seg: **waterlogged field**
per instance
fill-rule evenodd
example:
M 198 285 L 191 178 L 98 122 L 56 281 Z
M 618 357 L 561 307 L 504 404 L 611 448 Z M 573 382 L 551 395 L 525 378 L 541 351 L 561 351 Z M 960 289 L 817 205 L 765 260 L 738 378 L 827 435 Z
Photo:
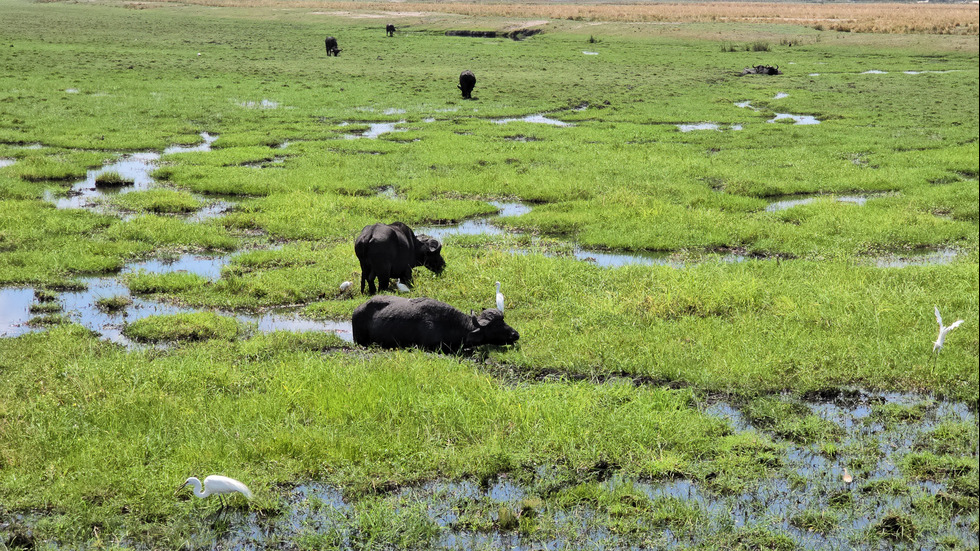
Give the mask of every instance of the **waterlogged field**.
M 732 16 L 673 13 L 674 19 L 607 6 L 555 16 L 553 6 L 486 8 L 405 4 L 400 12 L 342 4 L 211 6 L 171 3 L 63 4 L 0 1 L 0 548 L 414 548 L 977 549 L 978 541 L 978 93 L 977 7 L 931 8 L 926 23 L 877 22 L 859 10 L 762 18 L 732 4 Z M 429 296 L 466 310 L 493 307 L 495 280 L 506 295 L 506 321 L 521 333 L 520 345 L 461 357 L 361 348 L 350 343 L 350 314 L 363 300 L 352 242 L 364 224 L 400 220 L 443 240 L 447 269 L 440 277 L 419 268 L 411 296 Z M 248 483 L 255 499 L 233 498 L 228 509 L 175 490 L 187 477 L 221 473 Z M 463 101 L 455 84 L 464 68 L 477 74 L 473 101 Z M 935 354 L 937 306 L 946 325 L 964 319 Z M 541 29 L 528 37 L 447 36 L 447 31 L 512 32 Z M 743 67 L 777 64 L 783 74 L 739 76 Z M 339 38 L 340 57 L 325 56 L 326 34 Z

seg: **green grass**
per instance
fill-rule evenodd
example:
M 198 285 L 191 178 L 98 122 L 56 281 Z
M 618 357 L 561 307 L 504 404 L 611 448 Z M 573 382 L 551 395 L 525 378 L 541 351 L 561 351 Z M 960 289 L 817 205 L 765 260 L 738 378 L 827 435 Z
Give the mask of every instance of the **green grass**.
M 308 480 L 341 489 L 350 507 L 329 513 L 334 532 L 307 529 L 297 541 L 301 548 L 425 547 L 446 531 L 431 519 L 425 503 L 398 492 L 432 480 L 491 485 L 504 476 L 527 491 L 515 501 L 457 497 L 457 528 L 588 547 L 667 546 L 666 529 L 697 549 L 789 549 L 795 540 L 763 513 L 746 527 L 723 523 L 690 499 L 647 497 L 642 483 L 677 479 L 733 501 L 779 477 L 794 481 L 788 446 L 842 462 L 858 475 L 854 488 L 821 487 L 824 508 L 811 505 L 785 520 L 800 530 L 833 534 L 870 495 L 893 495 L 907 505 L 874 517 L 854 546 L 970 544 L 942 531 L 953 522 L 976 525 L 976 420 L 947 419 L 919 438 L 889 480 L 860 479 L 878 460 L 878 443 L 847 444 L 838 425 L 811 412 L 803 397 L 856 389 L 932 394 L 913 405 L 874 404 L 865 424 L 917 424 L 944 398 L 964 402 L 975 416 L 978 399 L 978 91 L 976 42 L 953 36 L 861 35 L 768 24 L 600 25 L 555 20 L 527 41 L 444 36 L 445 28 L 503 29 L 505 19 L 412 20 L 387 40 L 375 20 L 289 10 L 50 3 L 0 0 L 0 158 L 15 161 L 0 169 L 0 286 L 35 288 L 34 326 L 45 330 L 0 341 L 0 516 L 21 515 L 38 542 L 73 547 L 212 547 L 245 516 L 287 518 L 287 487 Z M 400 220 L 419 228 L 494 214 L 493 200 L 526 202 L 531 213 L 494 220 L 509 233 L 447 239 L 443 275 L 417 269 L 412 296 L 430 296 L 465 310 L 492 307 L 493 283 L 501 280 L 510 324 L 521 332 L 520 345 L 473 359 L 357 348 L 331 334 L 260 333 L 217 311 L 297 307 L 311 318 L 348 319 L 364 296 L 338 292 L 339 282 L 360 280 L 352 241 L 365 225 Z M 84 330 L 55 300 L 88 276 L 113 276 L 134 260 L 183 254 L 232 255 L 217 280 L 190 273 L 133 272 L 120 277 L 134 296 L 203 309 L 200 313 L 127 321 L 124 333 L 140 342 L 178 346 L 124 349 Z M 157 186 L 99 199 L 127 217 L 56 207 L 48 201 L 120 155 L 200 143 L 202 131 L 218 137 L 210 151 L 162 154 L 152 173 Z M 214 523 L 210 505 L 172 492 L 183 479 L 215 473 L 247 480 L 257 499 Z M 602 251 L 663 251 L 686 265 L 604 268 L 570 257 L 575 246 Z M 757 429 L 745 433 L 702 411 L 703 400 L 725 398 Z M 949 263 L 883 269 L 875 260 L 949 249 L 956 253 Z M 235 196 L 233 211 L 199 223 L 174 216 Z M 965 319 L 936 357 L 934 305 L 950 320 Z M 477 73 L 476 101 L 462 101 L 455 85 L 463 68 Z M 768 124 L 776 113 L 813 114 L 820 125 Z M 779 64 L 783 76 L 738 77 L 743 67 Z M 572 126 L 492 121 L 541 113 Z M 399 130 L 373 138 L 346 139 L 382 121 Z M 342 56 L 326 58 L 321 41 L 327 30 L 341 40 Z M 702 122 L 743 129 L 681 132 L 677 125 Z M 771 201 L 813 196 L 814 201 L 769 213 Z M 124 313 L 125 297 L 105 297 L 97 307 Z M 942 484 L 942 494 L 919 495 L 921 481 Z M 846 195 L 869 196 L 864 205 L 835 200 Z

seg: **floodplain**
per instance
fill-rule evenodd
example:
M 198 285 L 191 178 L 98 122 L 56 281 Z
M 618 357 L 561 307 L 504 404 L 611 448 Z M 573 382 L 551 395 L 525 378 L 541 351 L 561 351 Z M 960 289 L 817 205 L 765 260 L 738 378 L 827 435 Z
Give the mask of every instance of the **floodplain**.
M 420 4 L 387 5 L 320 2 L 0 2 L 0 548 L 552 549 L 976 549 L 978 545 L 978 398 L 980 394 L 978 256 L 978 10 L 976 5 L 896 7 L 782 5 L 779 17 L 764 17 L 750 4 L 639 6 Z M 494 307 L 494 281 L 502 282 L 508 323 L 522 334 L 518 345 L 460 356 L 361 348 L 350 342 L 350 315 L 363 300 L 352 242 L 364 225 L 399 220 L 443 241 L 447 268 L 439 277 L 418 267 L 411 296 L 430 296 L 466 311 Z M 256 496 L 225 509 L 175 490 L 188 476 L 223 474 L 246 482 Z M 463 100 L 455 85 L 464 68 L 478 76 L 472 100 Z M 947 324 L 963 319 L 936 354 L 936 307 Z M 742 68 L 777 65 L 780 75 L 741 75 Z M 327 57 L 323 40 L 335 35 L 343 52 Z

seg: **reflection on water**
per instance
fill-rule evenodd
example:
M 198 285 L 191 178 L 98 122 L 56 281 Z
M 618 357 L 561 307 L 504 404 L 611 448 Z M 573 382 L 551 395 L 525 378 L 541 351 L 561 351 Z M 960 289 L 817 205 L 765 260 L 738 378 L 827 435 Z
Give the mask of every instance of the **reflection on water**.
M 344 139 L 358 139 L 360 138 L 375 139 L 384 134 L 398 132 L 403 132 L 407 129 L 402 129 L 396 128 L 396 125 L 406 123 L 405 119 L 397 122 L 368 123 L 368 129 L 362 132 L 344 135 Z M 341 126 L 346 126 L 350 123 L 341 123 Z
M 63 195 L 49 190 L 44 191 L 44 198 L 60 209 L 72 209 L 83 208 L 103 214 L 119 215 L 111 206 L 100 204 L 99 199 L 109 196 L 151 189 L 157 184 L 151 175 L 162 155 L 156 152 L 141 152 L 126 155 L 98 169 L 88 171 L 85 179 L 72 185 L 69 191 Z M 234 207 L 233 203 L 225 200 L 211 201 L 200 196 L 193 195 L 206 206 L 188 214 L 174 214 L 193 222 L 199 222 L 222 215 Z M 211 151 L 211 144 L 219 137 L 202 132 L 203 143 L 193 146 L 173 146 L 166 149 L 164 154 L 176 154 L 195 151 Z M 110 173 L 118 174 L 124 185 L 101 186 L 96 183 L 101 176 Z M 121 214 L 125 221 L 134 218 L 138 214 Z
M 889 193 L 868 193 L 870 194 L 852 195 L 843 195 L 839 196 L 818 194 L 810 196 L 799 196 L 798 198 L 775 201 L 766 206 L 765 212 L 774 212 L 788 209 L 797 206 L 811 203 L 822 197 L 829 197 L 834 199 L 839 202 L 851 203 L 862 206 L 870 199 L 889 195 Z
M 561 127 L 575 126 L 573 124 L 558 120 L 546 117 L 542 114 L 534 114 L 519 118 L 514 118 L 492 119 L 492 122 L 499 124 L 506 124 L 512 122 L 524 122 L 551 125 Z
M 697 547 L 706 540 L 742 528 L 759 528 L 791 539 L 797 549 L 878 549 L 877 542 L 866 533 L 890 513 L 909 514 L 930 497 L 950 495 L 947 483 L 906 479 L 900 467 L 910 454 L 919 453 L 932 432 L 944 424 L 976 425 L 976 416 L 966 405 L 927 395 L 854 391 L 828 401 L 798 401 L 809 414 L 837 427 L 842 435 L 830 454 L 816 444 L 805 445 L 783 439 L 752 424 L 736 405 L 719 400 L 700 412 L 693 409 L 689 414 L 715 416 L 737 433 L 746 433 L 751 441 L 773 442 L 771 466 L 756 480 L 736 474 L 738 486 L 715 485 L 710 469 L 705 477 L 647 481 L 616 472 L 600 483 L 586 473 L 569 473 L 566 467 L 551 465 L 526 466 L 521 483 L 504 474 L 482 486 L 471 480 L 432 480 L 373 495 L 395 514 L 418 514 L 433 527 L 433 536 L 422 542 L 427 549 L 501 548 L 530 550 L 588 548 L 640 549 L 645 548 L 672 549 Z M 280 491 L 284 502 L 280 516 L 260 517 L 254 513 L 239 514 L 221 536 L 222 548 L 256 548 L 304 537 L 329 539 L 340 549 L 356 548 L 364 521 L 378 511 L 347 500 L 339 488 L 322 482 L 308 481 Z M 952 509 L 947 523 L 913 534 L 910 549 L 938 548 L 940 542 L 956 539 L 969 549 L 979 541 L 971 523 L 975 511 Z M 648 525 L 639 534 L 617 530 L 619 505 L 643 511 L 666 513 L 679 510 L 678 503 L 697 512 L 697 521 Z M 563 527 L 543 531 L 536 537 L 500 527 L 502 515 L 533 515 L 538 527 Z M 793 520 L 814 512 L 828 515 L 835 521 L 819 532 L 798 527 Z M 605 497 L 571 501 L 567 506 L 558 505 L 563 494 L 571 496 L 578 485 L 597 486 Z M 916 408 L 922 415 L 914 419 L 887 419 L 882 413 L 892 406 Z M 192 543 L 215 536 L 207 530 L 190 536 Z M 852 485 L 841 480 L 845 466 L 856 476 Z M 608 500 L 618 506 L 596 507 L 597 500 Z M 901 491 L 888 491 L 898 483 Z M 581 495 L 595 495 L 591 489 Z M 976 448 L 970 458 L 977 460 Z
M 176 145 L 166 148 L 163 153 L 166 155 L 169 154 L 176 154 L 190 152 L 196 152 L 211 151 L 211 144 L 217 140 L 218 136 L 210 134 L 206 132 L 202 132 L 200 135 L 203 141 L 201 144 L 190 146 Z
M 717 123 L 705 122 L 704 123 L 686 124 L 678 124 L 676 125 L 681 132 L 688 132 L 698 130 L 712 130 L 721 131 L 725 129 Z M 727 129 L 736 131 L 742 129 L 741 125 L 735 124 L 737 125 L 727 125 Z
M 874 264 L 879 267 L 886 268 L 900 268 L 912 266 L 917 266 L 947 264 L 951 263 L 958 254 L 958 250 L 947 248 L 937 250 L 924 250 L 917 252 L 913 252 L 882 256 L 874 259 Z
M 813 125 L 820 124 L 820 121 L 813 116 L 809 115 L 797 115 L 785 113 L 776 113 L 774 118 L 766 122 L 773 123 L 779 120 L 789 119 L 794 121 L 794 124 L 799 125 Z
M 1 168 L 13 165 L 16 161 L 14 159 L 0 158 L 0 168 Z
M 797 115 L 785 113 L 776 113 L 774 118 L 768 120 L 769 123 L 773 123 L 779 120 L 784 120 L 786 119 L 793 120 L 795 125 L 811 125 L 820 124 L 820 121 L 813 116 L 809 115 Z M 750 101 L 743 101 L 734 103 L 735 106 L 742 108 L 748 108 L 758 112 L 760 109 L 753 106 Z M 778 96 L 776 99 L 780 99 Z
M 56 299 L 68 319 L 100 334 L 104 339 L 128 346 L 136 345 L 122 334 L 124 324 L 151 316 L 211 311 L 252 324 L 261 332 L 282 331 L 309 331 L 332 332 L 347 341 L 352 341 L 350 321 L 318 321 L 301 317 L 296 312 L 285 309 L 258 314 L 237 313 L 208 309 L 177 306 L 132 295 L 121 277 L 93 277 L 78 280 L 86 289 L 58 293 Z M 217 257 L 187 254 L 171 260 L 153 259 L 129 264 L 121 272 L 121 276 L 143 272 L 152 274 L 183 273 L 193 274 L 211 280 L 219 279 L 223 266 L 227 266 L 232 257 L 227 255 Z M 35 300 L 34 292 L 31 288 L 0 289 L 0 336 L 11 337 L 38 330 L 27 325 L 33 315 L 29 310 Z M 132 301 L 125 308 L 110 312 L 101 310 L 96 303 L 100 299 L 108 299 L 122 297 Z

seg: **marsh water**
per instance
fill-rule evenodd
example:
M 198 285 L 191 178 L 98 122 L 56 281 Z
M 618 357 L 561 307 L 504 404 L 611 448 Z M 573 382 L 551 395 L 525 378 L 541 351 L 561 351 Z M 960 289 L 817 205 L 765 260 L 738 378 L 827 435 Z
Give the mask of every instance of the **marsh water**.
M 600 480 L 585 475 L 578 480 L 568 478 L 553 466 L 538 466 L 520 481 L 504 475 L 482 486 L 474 480 L 436 480 L 398 488 L 383 495 L 396 514 L 409 511 L 422 516 L 434 534 L 427 547 L 443 549 L 488 547 L 516 549 L 589 548 L 599 543 L 613 548 L 641 548 L 615 530 L 616 519 L 603 509 L 587 504 L 557 509 L 546 500 L 576 484 L 598 482 L 603 491 L 631 496 L 627 502 L 639 507 L 671 509 L 679 501 L 696 510 L 700 520 L 692 525 L 641 524 L 637 526 L 657 548 L 687 548 L 715 534 L 741 529 L 763 528 L 785 534 L 801 549 L 877 549 L 866 535 L 895 511 L 911 510 L 916 502 L 947 495 L 949 488 L 940 482 L 908 480 L 902 476 L 903 461 L 920 448 L 931 433 L 945 425 L 977 424 L 976 414 L 962 404 L 917 394 L 852 391 L 831 400 L 802 401 L 812 416 L 833 424 L 842 434 L 833 453 L 819 446 L 786 441 L 754 425 L 737 406 L 717 400 L 699 411 L 727 424 L 731 432 L 753 434 L 774 439 L 780 447 L 773 470 L 741 492 L 721 491 L 708 481 L 687 479 L 643 480 L 616 474 Z M 359 503 L 346 500 L 340 488 L 309 480 L 281 491 L 281 510 L 277 516 L 262 518 L 253 513 L 234 513 L 228 529 L 214 540 L 209 530 L 197 544 L 223 549 L 271 547 L 300 538 L 328 537 L 339 549 L 357 548 Z M 975 512 L 954 509 L 948 524 L 915 540 L 928 548 L 954 537 L 968 548 L 977 545 L 978 537 L 972 525 Z M 550 535 L 533 540 L 520 535 L 516 527 L 506 528 L 500 517 L 506 512 L 530 514 L 529 509 Z M 819 531 L 800 527 L 799 518 L 812 513 L 829 514 L 834 521 Z M 883 413 L 891 406 L 915 409 L 922 415 L 895 419 Z M 842 480 L 845 466 L 855 475 L 852 483 Z M 977 461 L 979 451 L 974 449 L 971 456 Z
M 230 263 L 233 255 L 210 256 L 184 255 L 176 259 L 134 262 L 126 265 L 118 276 L 84 278 L 78 281 L 85 290 L 60 292 L 56 300 L 69 319 L 103 335 L 105 339 L 133 346 L 122 334 L 124 324 L 147 316 L 194 312 L 201 310 L 131 296 L 124 282 L 125 274 L 141 271 L 152 273 L 181 271 L 212 279 L 220 278 L 222 268 Z M 88 171 L 85 179 L 74 184 L 66 197 L 47 192 L 45 198 L 61 209 L 83 208 L 113 214 L 101 199 L 111 194 L 150 189 L 156 184 L 151 174 L 161 159 L 161 153 L 151 151 L 126 154 L 98 169 Z M 739 253 L 706 253 L 696 257 L 676 253 L 644 251 L 637 252 L 603 251 L 587 249 L 574 243 L 568 243 L 571 257 L 603 267 L 615 267 L 633 265 L 683 267 L 704 261 L 723 262 L 742 262 L 752 258 Z M 533 207 L 521 202 L 489 201 L 498 210 L 495 214 L 446 225 L 417 227 L 416 231 L 444 240 L 462 236 L 499 236 L 507 233 L 527 237 L 522 232 L 507 230 L 493 223 L 496 218 L 521 216 L 530 212 Z M 351 341 L 349 321 L 317 321 L 304 318 L 292 311 L 277 311 L 258 314 L 219 312 L 250 324 L 258 331 L 329 331 Z M 32 288 L 0 288 L 0 337 L 10 337 L 41 329 L 31 323 L 38 301 Z M 873 265 L 884 268 L 900 268 L 908 266 L 951 262 L 958 253 L 951 249 L 921 251 L 873 258 Z M 192 223 L 220 216 L 235 207 L 235 201 L 198 197 L 205 206 L 183 217 Z M 369 123 L 366 131 L 344 137 L 373 139 L 384 133 L 402 131 L 395 126 L 406 121 L 388 123 Z M 217 136 L 203 132 L 199 145 L 167 147 L 162 155 L 168 155 L 194 151 L 209 151 Z M 779 199 L 766 206 L 766 212 L 774 212 L 815 201 L 820 195 Z M 117 312 L 103 312 L 96 304 L 100 298 L 125 297 L 131 300 L 128 306 Z M 538 114 L 518 118 L 492 120 L 498 124 L 519 121 L 559 126 L 572 125 Z M 98 177 L 109 172 L 116 172 L 131 185 L 106 187 L 97 185 Z M 882 194 L 832 196 L 836 201 L 864 205 L 866 201 Z M 398 200 L 397 190 L 389 185 L 378 194 L 392 200 Z M 507 250 L 515 254 L 553 254 L 541 251 L 514 247 Z M 702 123 L 693 129 L 706 129 L 715 123 Z M 748 101 L 735 105 L 755 109 Z M 114 212 L 125 219 L 132 215 Z

